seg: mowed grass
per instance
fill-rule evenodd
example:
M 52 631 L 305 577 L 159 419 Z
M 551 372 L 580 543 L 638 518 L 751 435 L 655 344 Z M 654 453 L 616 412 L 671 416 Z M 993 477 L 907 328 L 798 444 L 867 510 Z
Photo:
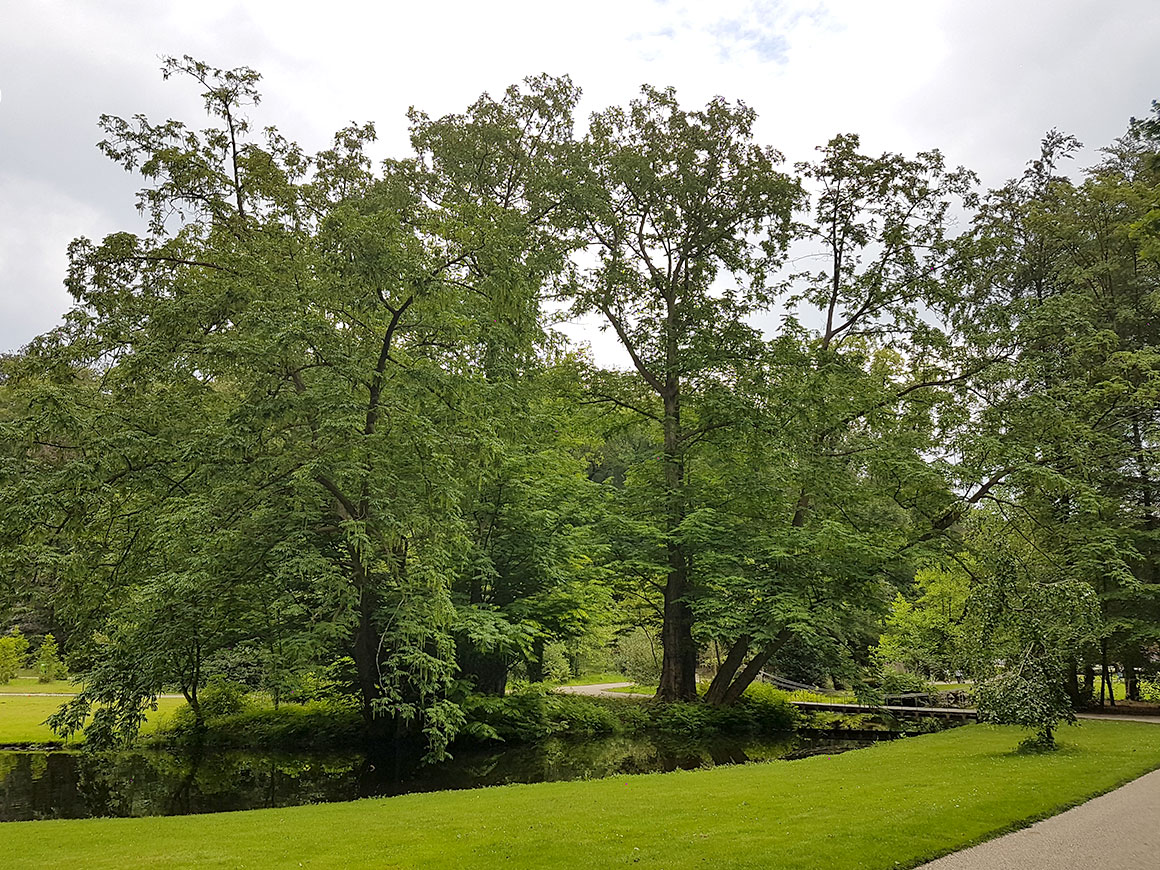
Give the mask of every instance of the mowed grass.
M 609 689 L 608 691 L 627 694 L 639 694 L 643 695 L 654 696 L 658 690 L 658 686 L 654 685 L 640 685 L 634 684 L 630 686 Z
M 563 686 L 578 686 L 614 683 L 630 682 L 628 678 L 623 675 L 612 672 L 604 672 L 591 674 L 571 679 L 567 681 L 556 684 Z
M 414 795 L 337 804 L 185 817 L 6 823 L 0 827 L 0 867 L 43 868 L 82 866 L 90 869 L 173 868 L 563 868 L 632 866 L 673 870 L 688 868 L 817 868 L 861 870 L 906 868 L 1073 805 L 1160 766 L 1160 726 L 1138 723 L 1091 721 L 1063 731 L 1063 749 L 1046 755 L 1019 755 L 1012 751 L 1024 734 L 1015 729 L 975 725 L 883 744 L 837 756 L 685 772 Z
M 78 690 L 78 686 L 68 681 L 53 681 L 42 683 L 35 677 L 17 676 L 7 683 L 0 685 L 0 694 L 43 693 L 66 694 L 75 694 Z
M 47 696 L 29 696 L 13 694 L 0 694 L 0 744 L 45 743 L 57 743 L 62 741 L 43 721 L 58 709 L 68 698 Z M 182 698 L 159 698 L 157 711 L 150 711 L 143 730 L 147 732 L 156 726 L 166 716 L 185 704 Z

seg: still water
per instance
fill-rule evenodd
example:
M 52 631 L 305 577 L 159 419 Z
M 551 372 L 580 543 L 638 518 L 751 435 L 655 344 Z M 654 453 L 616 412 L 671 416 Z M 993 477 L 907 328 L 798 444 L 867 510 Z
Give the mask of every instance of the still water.
M 551 739 L 536 745 L 505 748 L 457 749 L 453 760 L 430 766 L 411 756 L 284 754 L 244 752 L 207 753 L 202 757 L 159 751 L 88 754 L 72 752 L 0 752 L 0 821 L 115 816 L 176 815 L 286 806 L 447 789 L 463 789 L 517 783 L 583 779 L 761 761 L 790 760 L 816 754 L 834 754 L 867 744 L 859 741 L 819 739 L 790 734 L 780 738 L 678 740 L 637 736 L 576 740 Z

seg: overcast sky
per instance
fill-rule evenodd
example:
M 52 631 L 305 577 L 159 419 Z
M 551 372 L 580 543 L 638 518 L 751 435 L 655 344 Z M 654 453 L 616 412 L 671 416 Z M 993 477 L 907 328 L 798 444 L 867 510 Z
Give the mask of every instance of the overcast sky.
M 910 152 L 937 147 L 993 185 L 1021 171 L 1046 129 L 1057 127 L 1096 147 L 1110 143 L 1160 95 L 1160 3 L 1155 0 L 778 0 L 590 0 L 568 3 L 537 0 L 258 2 L 131 0 L 0 0 L 0 352 L 14 350 L 57 323 L 71 301 L 62 286 L 68 241 L 138 227 L 133 195 L 139 183 L 96 151 L 100 113 L 198 121 L 204 116 L 196 90 L 184 81 L 161 81 L 159 56 L 189 54 L 220 67 L 248 65 L 262 73 L 264 102 L 251 116 L 257 127 L 273 124 L 311 151 L 327 146 L 332 132 L 353 121 L 375 121 L 383 155 L 407 153 L 405 110 L 413 105 L 435 115 L 463 109 L 474 97 L 539 72 L 570 75 L 584 90 L 582 114 L 631 99 L 641 83 L 676 86 L 683 103 L 697 106 L 715 94 L 744 101 L 759 111 L 758 137 L 799 161 L 836 132 L 858 132 L 868 149 Z

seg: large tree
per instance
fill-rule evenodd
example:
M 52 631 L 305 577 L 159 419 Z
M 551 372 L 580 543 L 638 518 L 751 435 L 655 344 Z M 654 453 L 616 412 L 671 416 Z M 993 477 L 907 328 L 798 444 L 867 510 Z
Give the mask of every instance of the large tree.
M 660 508 L 664 535 L 662 669 L 658 698 L 668 701 L 696 699 L 695 673 L 697 654 L 690 597 L 694 590 L 695 547 L 686 540 L 685 523 L 690 511 L 686 473 L 688 458 L 699 442 L 723 422 L 714 417 L 714 399 L 727 390 L 730 370 L 759 351 L 760 335 L 745 319 L 771 302 L 770 271 L 778 264 L 788 241 L 791 211 L 800 196 L 797 184 L 777 168 L 781 156 L 753 140 L 754 111 L 716 98 L 701 110 L 682 110 L 673 91 L 646 87 L 629 106 L 593 115 L 584 149 L 587 164 L 578 214 L 598 261 L 577 286 L 574 309 L 577 314 L 598 313 L 615 333 L 631 360 L 642 387 L 609 383 L 601 397 L 634 410 L 654 424 L 660 457 Z
M 188 74 L 201 83 L 213 126 L 200 132 L 173 121 L 104 117 L 105 152 L 148 181 L 140 200 L 150 220 L 147 234 L 117 233 L 96 244 L 80 238 L 70 249 L 70 289 L 78 302 L 63 327 L 35 343 L 23 357 L 13 388 L 30 412 L 8 425 L 24 466 L 7 498 L 11 550 L 35 571 L 48 566 L 66 582 L 70 617 L 84 635 L 75 643 L 84 691 L 56 721 L 63 730 L 75 728 L 96 704 L 106 732 L 131 731 L 143 705 L 168 685 L 180 685 L 195 709 L 208 654 L 244 642 L 304 650 L 309 658 L 351 654 L 367 725 L 379 733 L 422 728 L 437 753 L 455 731 L 460 715 L 447 696 L 455 669 L 451 588 L 469 548 L 463 509 L 474 483 L 487 473 L 496 433 L 519 407 L 509 385 L 537 356 L 541 286 L 561 267 L 567 247 L 554 221 L 562 195 L 553 159 L 566 152 L 576 91 L 565 81 L 538 79 L 441 120 L 413 116 L 415 156 L 374 171 L 366 150 L 374 129 L 354 126 L 337 134 L 334 147 L 311 157 L 271 129 L 253 138 L 244 113 L 259 100 L 252 70 L 222 71 L 189 59 L 167 61 L 165 74 Z

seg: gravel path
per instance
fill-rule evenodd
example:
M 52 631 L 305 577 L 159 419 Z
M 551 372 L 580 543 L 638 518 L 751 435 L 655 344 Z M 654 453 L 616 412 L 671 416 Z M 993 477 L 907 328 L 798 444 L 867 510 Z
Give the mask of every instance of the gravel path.
M 1155 771 L 1105 795 L 1024 829 L 923 865 L 919 870 L 1092 870 L 1105 867 L 1121 870 L 1156 870 L 1160 865 L 1160 771 Z
M 608 690 L 619 688 L 626 688 L 636 684 L 628 682 L 570 686 L 560 686 L 554 690 L 560 693 L 600 697 L 624 698 L 629 697 L 654 697 L 651 695 L 637 693 L 613 692 Z

